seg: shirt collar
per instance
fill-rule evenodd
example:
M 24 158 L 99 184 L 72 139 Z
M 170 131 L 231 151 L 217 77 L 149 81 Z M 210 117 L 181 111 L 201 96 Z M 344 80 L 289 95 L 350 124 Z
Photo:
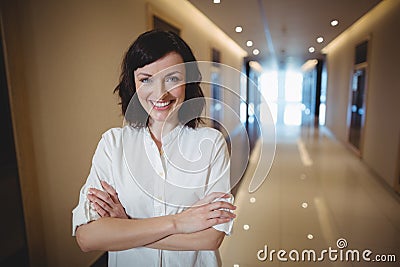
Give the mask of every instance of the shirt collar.
M 175 127 L 169 133 L 162 137 L 162 145 L 165 146 L 166 146 L 172 142 L 179 134 L 184 127 L 184 125 L 180 123 Z M 146 140 L 151 141 L 149 142 L 153 141 L 148 127 L 144 127 L 144 132 Z

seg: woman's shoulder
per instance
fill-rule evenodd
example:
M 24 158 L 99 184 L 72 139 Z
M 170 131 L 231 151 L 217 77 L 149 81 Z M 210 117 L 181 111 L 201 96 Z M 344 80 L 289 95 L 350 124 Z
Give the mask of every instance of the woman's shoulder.
M 199 138 L 204 137 L 202 138 L 218 139 L 223 138 L 223 136 L 221 132 L 216 129 L 207 126 L 203 126 L 195 128 L 191 128 L 186 126 L 185 128 L 187 133 L 191 136 L 195 138 Z
M 136 135 L 137 136 L 143 133 L 143 128 L 137 128 L 129 126 L 126 126 L 122 127 L 117 127 L 111 128 L 106 131 L 102 134 L 102 138 L 104 141 L 112 146 L 118 146 L 122 141 L 122 137 L 127 134 L 131 136 L 131 137 Z

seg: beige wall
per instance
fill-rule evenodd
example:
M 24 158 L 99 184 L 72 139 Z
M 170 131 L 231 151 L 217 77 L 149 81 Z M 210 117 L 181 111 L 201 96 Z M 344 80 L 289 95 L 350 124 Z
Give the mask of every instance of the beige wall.
M 153 8 L 175 21 L 182 27 L 182 36 L 191 46 L 199 60 L 210 60 L 211 44 L 222 52 L 222 62 L 240 70 L 244 52 L 212 24 L 203 17 L 186 0 L 148 0 L 120 1 L 98 0 L 85 1 L 71 0 L 13 0 L 1 2 L 1 15 L 12 112 L 15 131 L 29 247 L 31 254 L 32 266 L 89 266 L 100 253 L 81 253 L 71 233 L 71 211 L 77 203 L 79 191 L 89 171 L 92 155 L 102 132 L 111 127 L 121 126 L 122 120 L 116 98 L 112 92 L 118 81 L 120 65 L 123 54 L 137 35 L 149 28 L 147 14 L 147 2 L 151 2 Z
M 355 46 L 369 36 L 370 42 L 368 62 L 369 66 L 366 108 L 366 120 L 362 150 L 362 158 L 369 166 L 391 186 L 394 186 L 398 161 L 398 155 L 400 124 L 399 116 L 400 112 L 400 77 L 399 73 L 400 55 L 398 48 L 400 47 L 400 36 L 398 32 L 400 25 L 400 0 L 385 0 L 369 13 L 362 18 L 354 25 L 326 47 L 327 55 L 328 85 L 327 98 L 327 114 L 326 123 L 339 140 L 346 142 L 347 138 L 347 113 L 349 98 L 350 83 L 353 67 Z

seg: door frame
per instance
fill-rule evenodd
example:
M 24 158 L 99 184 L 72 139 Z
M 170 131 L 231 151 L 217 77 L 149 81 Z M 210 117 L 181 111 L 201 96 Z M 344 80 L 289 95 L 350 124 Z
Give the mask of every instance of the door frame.
M 355 47 L 365 42 L 368 42 L 367 49 L 367 61 L 357 64 L 354 63 L 351 73 L 350 78 L 348 96 L 347 115 L 346 128 L 346 144 L 349 149 L 355 153 L 358 157 L 362 158 L 363 154 L 365 133 L 366 123 L 366 119 L 368 111 L 367 106 L 368 100 L 369 74 L 371 43 L 371 36 L 367 36 L 367 37 L 360 41 L 361 42 L 356 43 Z M 360 139 L 359 149 L 354 146 L 350 141 L 350 134 L 351 120 L 352 110 L 351 112 L 352 102 L 353 78 L 355 72 L 361 69 L 365 69 L 365 83 L 364 90 L 363 103 L 362 108 L 363 106 L 364 113 L 361 120 Z M 355 59 L 355 48 L 354 50 L 354 57 Z

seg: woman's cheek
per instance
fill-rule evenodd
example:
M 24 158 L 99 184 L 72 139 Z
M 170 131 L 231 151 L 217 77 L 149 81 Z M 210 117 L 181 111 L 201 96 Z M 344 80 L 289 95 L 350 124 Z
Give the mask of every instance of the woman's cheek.
M 185 94 L 185 85 L 181 85 L 171 90 L 170 92 L 174 97 L 179 98 L 183 98 L 184 100 Z

